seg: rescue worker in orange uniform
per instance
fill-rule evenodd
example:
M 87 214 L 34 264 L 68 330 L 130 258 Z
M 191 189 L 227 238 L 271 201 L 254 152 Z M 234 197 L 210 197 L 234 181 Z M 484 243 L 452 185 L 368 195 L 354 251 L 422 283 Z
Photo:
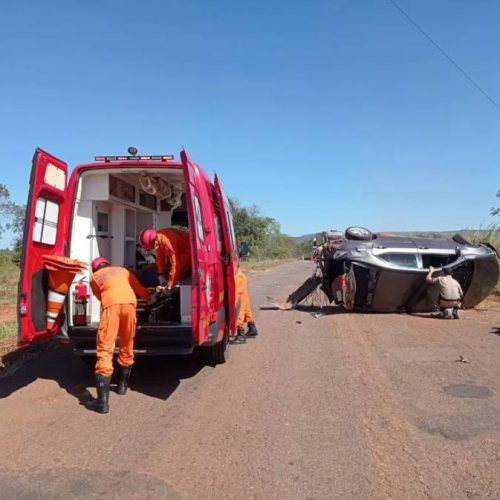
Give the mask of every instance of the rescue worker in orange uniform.
M 189 232 L 171 228 L 156 230 L 149 228 L 140 232 L 139 239 L 139 244 L 148 251 L 156 249 L 156 264 L 159 276 L 159 282 L 161 287 L 166 287 L 166 292 L 169 293 L 180 279 L 190 274 L 191 270 L 191 258 Z M 170 270 L 167 278 L 166 271 L 166 264 L 168 260 L 170 266 Z
M 118 361 L 120 368 L 120 376 L 117 391 L 121 396 L 126 393 L 132 365 L 134 361 L 133 346 L 136 327 L 136 308 L 137 302 L 136 295 L 145 300 L 149 299 L 149 291 L 141 285 L 133 273 L 125 268 L 117 266 L 111 266 L 108 260 L 101 256 L 93 260 L 91 264 L 93 274 L 90 283 L 91 288 L 95 296 L 101 303 L 101 309 L 100 322 L 97 334 L 97 360 L 95 368 L 97 392 L 97 399 L 87 402 L 86 407 L 100 413 L 109 413 L 109 395 L 111 376 L 113 372 L 113 355 L 117 336 L 121 337 L 120 342 Z
M 231 343 L 238 344 L 242 344 L 246 343 L 246 337 L 256 337 L 258 333 L 255 323 L 254 324 L 249 294 L 248 295 L 247 281 L 246 277 L 239 267 L 236 278 L 236 304 L 239 300 L 240 305 L 236 322 L 237 334 L 231 341 Z M 244 325 L 247 322 L 247 330 L 245 334 Z

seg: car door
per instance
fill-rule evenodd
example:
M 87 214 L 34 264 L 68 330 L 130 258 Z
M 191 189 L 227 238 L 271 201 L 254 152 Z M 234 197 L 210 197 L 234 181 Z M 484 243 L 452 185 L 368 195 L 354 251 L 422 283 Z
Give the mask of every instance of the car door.
M 368 264 L 364 273 L 365 279 L 356 276 L 358 282 L 365 282 L 365 306 L 373 310 L 382 312 L 401 311 L 432 310 L 435 301 L 431 291 L 425 282 L 426 273 L 421 268 L 421 261 L 417 250 L 412 241 L 407 243 L 399 241 L 397 247 L 390 249 L 384 249 L 376 254 L 381 265 Z M 356 299 L 361 301 L 363 293 L 360 289 L 360 296 Z M 360 269 L 357 274 L 362 274 Z
M 217 202 L 220 210 L 224 252 L 223 262 L 224 266 L 224 280 L 225 302 L 226 314 L 229 331 L 233 334 L 236 330 L 236 276 L 239 258 L 235 233 L 232 213 L 229 201 L 223 190 L 222 186 L 216 174 L 214 180 L 214 185 Z
M 433 289 L 429 287 L 425 280 L 426 276 L 425 272 L 420 270 L 380 269 L 371 269 L 367 288 L 372 295 L 370 308 L 375 311 L 386 312 L 400 312 L 429 311 L 433 310 L 436 299 Z
M 58 327 L 48 332 L 46 326 L 47 302 L 47 273 L 43 266 L 43 255 L 65 255 L 68 234 L 69 218 L 67 204 L 67 163 L 38 148 L 34 153 L 24 225 L 22 252 L 20 264 L 21 269 L 18 290 L 18 344 L 24 344 L 52 336 L 58 331 Z
M 193 281 L 191 294 L 193 335 L 196 342 L 201 344 L 209 338 L 209 326 L 211 314 L 209 306 L 209 293 L 211 285 L 209 272 L 207 248 L 205 244 L 205 234 L 201 198 L 201 191 L 204 187 L 202 175 L 197 166 L 189 158 L 187 152 L 183 149 L 181 156 L 185 182 L 186 200 L 191 248 L 191 260 Z

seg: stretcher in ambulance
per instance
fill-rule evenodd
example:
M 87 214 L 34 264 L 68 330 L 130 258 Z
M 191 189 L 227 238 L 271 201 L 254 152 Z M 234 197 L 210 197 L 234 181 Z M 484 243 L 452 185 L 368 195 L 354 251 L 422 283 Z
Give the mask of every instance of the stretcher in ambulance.
M 179 281 L 177 292 L 153 308 L 139 304 L 135 346 L 136 354 L 189 354 L 197 347 L 201 347 L 213 363 L 223 363 L 226 358 L 228 338 L 235 332 L 235 275 L 239 256 L 230 206 L 216 175 L 212 180 L 200 166 L 190 160 L 185 150 L 181 151 L 179 161 L 168 155 L 144 156 L 129 148 L 130 156 L 95 156 L 95 162 L 76 166 L 69 177 L 67 164 L 41 149 L 36 150 L 33 160 L 24 230 L 18 300 L 18 345 L 24 345 L 52 337 L 68 337 L 76 353 L 83 356 L 94 356 L 96 333 L 100 317 L 100 305 L 88 286 L 91 260 L 100 256 L 106 257 L 112 264 L 127 267 L 142 277 L 138 262 L 144 260 L 137 247 L 137 234 L 146 227 L 160 228 L 177 227 L 189 231 L 191 246 L 191 274 Z M 85 263 L 89 268 L 76 276 L 70 287 L 63 309 L 57 318 L 55 327 L 47 329 L 48 270 L 43 266 L 46 255 L 66 257 Z

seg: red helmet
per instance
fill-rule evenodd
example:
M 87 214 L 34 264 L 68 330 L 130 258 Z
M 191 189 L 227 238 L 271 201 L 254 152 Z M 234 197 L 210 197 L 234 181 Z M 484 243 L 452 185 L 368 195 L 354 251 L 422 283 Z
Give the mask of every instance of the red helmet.
M 104 257 L 98 257 L 94 259 L 93 259 L 91 263 L 92 272 L 96 272 L 99 268 L 100 266 L 105 265 L 110 265 L 110 262 Z
M 154 229 L 148 228 L 143 230 L 142 230 L 139 235 L 139 243 L 144 249 L 149 250 L 153 249 L 156 240 L 157 234 L 157 233 Z

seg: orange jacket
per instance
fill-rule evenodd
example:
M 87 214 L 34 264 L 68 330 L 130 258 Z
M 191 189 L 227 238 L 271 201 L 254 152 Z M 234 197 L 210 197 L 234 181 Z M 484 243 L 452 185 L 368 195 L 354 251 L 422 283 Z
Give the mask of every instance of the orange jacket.
M 91 288 L 94 294 L 101 303 L 102 308 L 106 308 L 112 305 L 121 304 L 133 304 L 135 307 L 137 303 L 136 295 L 145 300 L 149 298 L 149 291 L 141 285 L 134 274 L 125 268 L 116 266 L 107 266 L 93 273 L 90 283 Z
M 157 230 L 157 235 L 158 247 L 156 253 L 156 264 L 159 274 L 165 274 L 165 262 L 167 258 L 171 265 L 167 285 L 171 287 L 174 285 L 174 281 L 178 279 L 188 269 L 180 269 L 180 267 L 190 268 L 190 246 L 189 233 L 185 231 L 170 228 Z

